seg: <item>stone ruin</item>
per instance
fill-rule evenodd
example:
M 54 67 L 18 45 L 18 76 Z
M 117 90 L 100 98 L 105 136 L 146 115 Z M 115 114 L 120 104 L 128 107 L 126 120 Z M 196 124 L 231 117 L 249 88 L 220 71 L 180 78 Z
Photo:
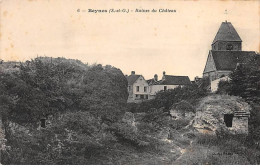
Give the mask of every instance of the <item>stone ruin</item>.
M 190 120 L 194 118 L 195 114 L 195 110 L 193 106 L 189 103 L 186 101 L 182 101 L 180 102 L 172 105 L 172 106 L 170 110 L 170 115 L 171 115 L 173 120 L 185 119 Z
M 196 111 L 196 115 L 192 121 L 192 126 L 197 130 L 202 133 L 212 134 L 216 134 L 216 132 L 224 131 L 224 132 L 232 134 L 248 134 L 248 119 L 250 116 L 250 106 L 240 98 L 232 96 L 222 95 L 212 95 L 214 96 L 209 96 L 203 99 L 200 104 Z

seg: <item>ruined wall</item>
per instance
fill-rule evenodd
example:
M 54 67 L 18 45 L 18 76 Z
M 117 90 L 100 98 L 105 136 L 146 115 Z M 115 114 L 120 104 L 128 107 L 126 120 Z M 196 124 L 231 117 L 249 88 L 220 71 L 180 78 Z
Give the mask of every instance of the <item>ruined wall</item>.
M 233 126 L 229 128 L 229 131 L 234 134 L 242 134 L 246 133 L 247 135 L 248 131 L 248 117 L 234 117 L 233 120 Z
M 201 101 L 199 106 L 196 110 L 196 114 L 193 120 L 192 125 L 193 127 L 199 131 L 199 132 L 204 133 L 214 134 L 219 131 L 223 131 L 227 133 L 236 134 L 247 134 L 248 132 L 248 118 L 250 113 L 249 112 L 251 108 L 250 107 L 247 103 L 243 101 L 243 99 L 238 97 L 225 95 L 212 95 L 205 98 Z M 232 120 L 232 126 L 228 127 L 224 117 L 226 114 L 231 115 L 233 116 L 231 122 Z

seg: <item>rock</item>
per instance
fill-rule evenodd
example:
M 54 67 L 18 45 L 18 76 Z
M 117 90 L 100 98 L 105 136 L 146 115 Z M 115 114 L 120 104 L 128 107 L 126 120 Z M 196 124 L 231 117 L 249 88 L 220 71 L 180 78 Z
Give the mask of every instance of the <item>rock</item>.
M 192 122 L 192 126 L 200 132 L 208 134 L 216 134 L 216 132 L 223 132 L 234 134 L 248 134 L 248 121 L 250 106 L 239 97 L 223 95 L 213 95 L 205 98 L 199 103 L 199 107 L 196 110 L 196 114 Z M 239 111 L 246 115 L 243 116 L 239 114 L 238 115 Z
M 195 116 L 195 112 L 194 108 L 189 102 L 185 101 L 181 101 L 181 102 L 175 104 L 171 107 L 170 112 L 171 115 L 173 119 L 177 120 L 180 119 L 186 119 L 190 120 L 191 119 Z
M 9 130 L 10 130 L 12 134 L 18 133 L 22 133 L 21 132 L 25 134 L 29 134 L 29 132 L 30 132 L 28 128 L 14 122 L 9 121 L 8 123 L 10 124 L 8 124 Z

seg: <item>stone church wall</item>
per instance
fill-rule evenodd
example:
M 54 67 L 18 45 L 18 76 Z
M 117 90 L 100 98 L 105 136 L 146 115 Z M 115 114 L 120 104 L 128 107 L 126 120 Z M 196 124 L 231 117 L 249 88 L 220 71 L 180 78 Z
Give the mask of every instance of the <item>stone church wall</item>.
M 218 85 L 220 81 L 224 81 L 228 80 L 228 77 L 227 76 L 211 81 L 211 92 L 216 92 L 218 89 Z

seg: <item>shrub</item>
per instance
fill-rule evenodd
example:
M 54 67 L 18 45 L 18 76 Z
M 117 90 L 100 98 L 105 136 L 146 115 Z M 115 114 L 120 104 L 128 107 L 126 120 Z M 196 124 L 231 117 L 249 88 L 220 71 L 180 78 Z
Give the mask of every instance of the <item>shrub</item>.
M 218 84 L 218 89 L 216 93 L 219 94 L 227 94 L 227 90 L 229 89 L 229 82 L 228 81 L 220 80 Z
M 91 111 L 95 115 L 101 118 L 103 122 L 115 122 L 122 118 L 126 109 L 126 103 L 128 95 L 127 88 L 127 81 L 125 77 L 122 72 L 118 69 L 109 66 L 103 67 L 100 65 L 91 67 L 84 75 L 83 80 L 84 88 L 83 86 L 84 94 L 80 103 L 80 108 L 84 110 Z
M 80 61 L 61 59 L 36 58 L 36 59 L 21 64 L 20 70 L 13 73 L 0 73 L 0 110 L 5 122 L 6 130 L 10 129 L 8 125 L 8 121 L 12 121 L 21 125 L 25 125 L 29 130 L 29 134 L 23 132 L 19 133 L 7 132 L 7 145 L 11 145 L 11 150 L 3 155 L 4 164 L 87 164 L 96 163 L 98 159 L 109 159 L 104 154 L 105 146 L 116 139 L 113 135 L 106 131 L 106 127 L 121 120 L 125 112 L 125 108 L 128 95 L 127 90 L 127 81 L 121 71 L 111 66 L 94 65 L 90 67 L 80 62 Z M 38 124 L 41 117 L 46 117 L 50 115 L 54 117 L 51 126 L 44 129 L 37 130 Z
M 208 86 L 208 79 L 202 79 L 200 85 L 194 84 L 188 85 L 183 87 L 179 87 L 172 89 L 167 90 L 165 91 L 161 91 L 156 94 L 155 99 L 150 100 L 139 103 L 129 103 L 127 107 L 128 107 L 127 110 L 133 112 L 147 112 L 151 109 L 154 108 L 156 109 L 163 108 L 163 111 L 168 111 L 171 109 L 172 105 L 178 103 L 182 101 L 185 101 L 191 104 L 191 105 L 195 105 L 199 100 L 200 99 L 204 97 L 208 94 L 208 91 L 206 86 Z
M 173 120 L 170 125 L 171 127 L 172 128 L 178 130 L 182 129 L 183 128 L 188 125 L 189 125 L 190 121 L 191 120 L 183 119 L 176 119 L 178 120 Z

